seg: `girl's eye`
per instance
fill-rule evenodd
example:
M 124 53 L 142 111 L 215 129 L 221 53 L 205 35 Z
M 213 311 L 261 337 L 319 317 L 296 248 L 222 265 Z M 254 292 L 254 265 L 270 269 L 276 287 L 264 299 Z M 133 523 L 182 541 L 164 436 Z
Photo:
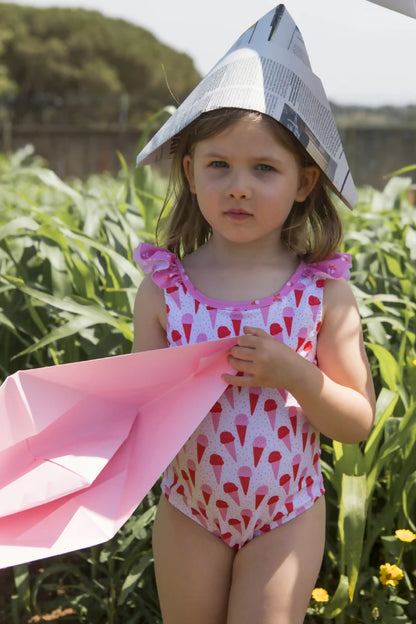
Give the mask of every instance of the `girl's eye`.
M 215 168 L 223 168 L 227 167 L 227 163 L 225 161 L 221 161 L 220 160 L 216 161 L 213 161 L 209 163 L 209 166 Z
M 263 163 L 259 163 L 256 168 L 261 171 L 273 171 L 275 170 L 274 167 L 271 166 Z

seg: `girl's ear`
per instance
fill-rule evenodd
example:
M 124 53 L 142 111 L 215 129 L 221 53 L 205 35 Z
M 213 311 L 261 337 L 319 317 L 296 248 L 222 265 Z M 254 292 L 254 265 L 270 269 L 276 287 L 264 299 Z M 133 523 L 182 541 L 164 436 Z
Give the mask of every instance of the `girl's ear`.
M 314 166 L 303 167 L 300 174 L 300 178 L 299 185 L 295 201 L 300 202 L 305 201 L 317 183 L 320 177 L 321 173 L 319 167 Z
M 184 172 L 189 184 L 190 191 L 195 194 L 195 186 L 194 173 L 193 160 L 191 156 L 188 154 L 183 157 L 182 165 L 183 165 Z

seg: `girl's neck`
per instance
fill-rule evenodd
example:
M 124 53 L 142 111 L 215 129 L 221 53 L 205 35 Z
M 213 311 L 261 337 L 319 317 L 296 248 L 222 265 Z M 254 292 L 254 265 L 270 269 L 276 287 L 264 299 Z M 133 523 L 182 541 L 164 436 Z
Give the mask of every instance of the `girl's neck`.
M 201 249 L 202 255 L 206 255 L 210 257 L 210 262 L 218 267 L 224 266 L 233 267 L 261 268 L 262 266 L 269 265 L 287 267 L 293 267 L 298 264 L 298 260 L 295 254 L 291 252 L 279 241 L 255 241 L 243 244 L 230 242 L 214 235 Z

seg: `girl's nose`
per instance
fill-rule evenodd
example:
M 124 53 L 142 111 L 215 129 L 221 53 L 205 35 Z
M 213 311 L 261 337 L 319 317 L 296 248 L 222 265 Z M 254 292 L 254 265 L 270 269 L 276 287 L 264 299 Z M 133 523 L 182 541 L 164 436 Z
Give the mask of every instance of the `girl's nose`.
M 247 178 L 245 174 L 241 172 L 234 172 L 230 177 L 226 192 L 227 196 L 234 199 L 246 199 L 250 197 L 251 193 Z

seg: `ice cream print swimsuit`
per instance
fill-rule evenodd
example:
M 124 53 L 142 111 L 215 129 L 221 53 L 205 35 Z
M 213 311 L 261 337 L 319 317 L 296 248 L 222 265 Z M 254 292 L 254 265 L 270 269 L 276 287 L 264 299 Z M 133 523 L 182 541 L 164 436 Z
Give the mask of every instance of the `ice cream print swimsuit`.
M 229 386 L 165 471 L 161 491 L 172 505 L 234 548 L 239 548 L 252 539 L 292 519 L 308 509 L 324 492 L 320 463 L 320 444 L 318 432 L 312 427 L 292 395 L 282 389 Z M 301 263 L 286 284 L 273 296 L 251 302 L 224 302 L 206 297 L 193 286 L 181 263 L 174 254 L 162 248 L 142 243 L 135 252 L 135 258 L 141 267 L 164 292 L 167 311 L 167 339 L 170 347 L 241 334 L 244 325 L 262 328 L 315 364 L 317 336 L 322 318 L 322 299 L 326 279 L 349 278 L 350 258 L 348 254 L 336 254 L 331 259 L 315 264 Z

